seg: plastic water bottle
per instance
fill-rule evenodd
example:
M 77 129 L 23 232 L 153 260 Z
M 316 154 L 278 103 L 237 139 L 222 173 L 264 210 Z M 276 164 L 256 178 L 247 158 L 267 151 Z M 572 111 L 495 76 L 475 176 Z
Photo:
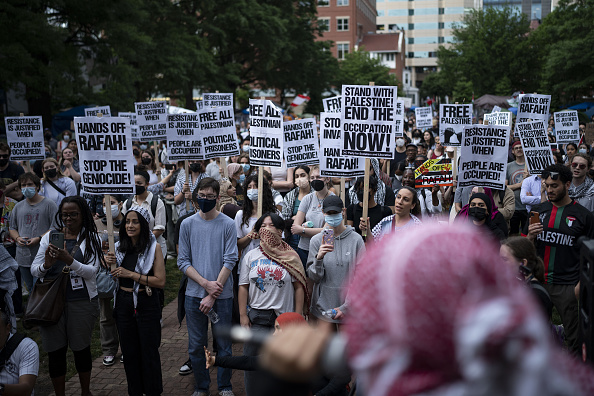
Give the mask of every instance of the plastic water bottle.
M 219 322 L 220 318 L 218 314 L 213 310 L 215 309 L 211 309 L 207 314 L 208 317 L 213 324 L 215 324 Z
M 330 319 L 334 319 L 337 314 L 337 310 L 335 309 L 331 309 L 329 310 L 323 311 L 322 314 L 325 317 Z

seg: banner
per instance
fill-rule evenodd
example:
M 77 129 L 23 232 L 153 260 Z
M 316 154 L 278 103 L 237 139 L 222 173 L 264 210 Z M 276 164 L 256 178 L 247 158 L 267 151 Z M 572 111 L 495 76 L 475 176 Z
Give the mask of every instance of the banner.
M 519 94 L 519 100 L 516 120 L 516 124 L 526 122 L 533 121 L 538 119 L 547 121 L 548 117 L 551 99 L 551 95 L 529 94 Z
M 416 128 L 421 129 L 432 128 L 432 118 L 433 120 L 432 111 L 432 107 L 416 107 L 415 110 Z
M 570 111 L 555 112 L 554 116 L 556 139 L 556 143 L 564 144 L 565 143 L 577 143 L 580 141 L 579 120 L 577 112 L 576 110 Z
M 85 108 L 85 115 L 86 117 L 97 116 L 101 112 L 102 116 L 107 117 L 111 116 L 110 106 L 98 106 L 100 107 Z
M 332 113 L 339 112 L 341 111 L 342 103 L 342 97 L 343 96 L 339 95 L 338 96 L 322 99 L 323 102 L 324 112 Z
M 239 144 L 237 138 L 233 106 L 221 106 L 216 108 L 212 108 L 205 107 L 205 109 L 198 113 L 200 121 L 200 131 L 203 143 L 205 159 L 221 157 L 234 156 L 240 154 Z
M 430 159 L 424 162 L 422 165 L 415 169 L 415 188 L 431 188 L 436 185 L 443 186 L 453 186 L 453 176 L 451 159 L 447 158 L 439 158 L 437 159 Z
M 404 111 L 405 107 L 404 105 L 404 101 L 400 99 L 398 99 L 397 101 L 396 99 L 395 121 L 395 136 L 396 138 L 405 136 L 404 135 Z
M 94 194 L 135 194 L 134 167 L 136 163 L 133 155 L 132 142 L 129 126 L 129 119 L 122 117 L 75 117 L 74 122 L 79 158 L 82 187 L 85 193 Z
M 505 189 L 506 174 L 508 158 L 508 145 L 510 134 L 510 127 L 490 125 L 486 126 L 482 125 L 473 125 L 464 127 L 460 161 L 458 187 L 466 187 L 470 186 L 487 187 L 501 190 Z
M 547 131 L 547 123 L 543 120 L 537 120 L 535 121 L 516 124 L 516 130 L 519 135 L 529 173 L 532 175 L 541 175 L 545 168 L 555 163 L 554 159 L 548 138 Z
M 130 121 L 130 126 L 129 126 L 131 133 L 131 139 L 135 141 L 139 139 L 137 120 L 137 116 L 136 113 L 132 112 L 119 112 L 117 117 L 124 117 L 129 119 Z
M 233 93 L 204 93 L 203 96 L 203 102 L 204 108 L 219 107 L 230 107 L 233 109 Z
M 136 102 L 135 107 L 140 141 L 158 141 L 166 139 L 167 131 L 167 101 L 153 101 L 151 102 Z
M 492 112 L 492 113 L 484 115 L 484 120 L 488 121 L 488 125 L 504 126 L 511 127 L 511 119 L 512 113 L 508 112 Z
M 319 164 L 319 151 L 316 121 L 312 118 L 293 121 L 288 121 L 283 123 L 284 146 L 284 156 L 286 163 L 286 167 L 290 168 L 302 165 Z
M 249 99 L 250 125 L 250 164 L 258 166 L 281 167 L 283 158 L 283 120 L 281 111 L 270 100 Z
M 179 114 L 171 114 L 167 115 L 167 137 L 168 161 L 193 160 L 204 160 L 204 153 L 202 149 L 203 141 L 201 137 L 200 130 L 201 125 L 198 117 L 198 113 L 183 113 Z
M 321 112 L 320 131 L 320 175 L 323 177 L 355 177 L 364 175 L 364 159 L 356 157 L 344 156 L 341 153 L 343 142 L 341 136 L 342 132 L 341 127 L 341 118 L 340 113 L 332 112 Z
M 343 141 L 342 154 L 352 156 L 371 158 L 393 158 L 395 137 L 395 122 L 397 87 L 393 86 L 342 85 L 342 94 L 341 124 Z
M 10 161 L 45 160 L 45 154 L 42 116 L 28 116 L 26 117 L 5 117 L 5 123 L 7 139 L 8 144 L 11 150 Z
M 441 104 L 439 112 L 439 129 L 440 141 L 442 145 L 460 147 L 462 142 L 462 136 L 464 128 L 472 124 L 473 104 Z

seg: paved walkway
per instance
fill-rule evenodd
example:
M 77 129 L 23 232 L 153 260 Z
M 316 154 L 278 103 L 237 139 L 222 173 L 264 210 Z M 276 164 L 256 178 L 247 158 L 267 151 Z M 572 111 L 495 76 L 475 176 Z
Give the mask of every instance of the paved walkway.
M 164 308 L 163 315 L 162 341 L 160 351 L 164 389 L 163 396 L 191 396 L 194 389 L 194 375 L 180 376 L 177 371 L 188 358 L 187 352 L 188 346 L 187 328 L 184 320 L 180 329 L 177 320 L 177 298 Z M 123 365 L 117 357 L 117 363 L 110 367 L 103 366 L 101 356 L 93 362 L 93 367 L 91 383 L 91 390 L 94 396 L 121 396 L 127 394 L 127 384 Z M 235 395 L 245 395 L 243 371 L 233 370 L 232 384 Z M 76 375 L 67 382 L 66 389 L 66 396 L 80 396 L 80 386 L 78 376 Z M 211 387 L 210 391 L 212 395 L 217 395 L 216 369 L 211 369 Z M 242 344 L 233 344 L 233 355 L 242 355 Z M 209 335 L 209 345 L 212 346 L 212 339 Z

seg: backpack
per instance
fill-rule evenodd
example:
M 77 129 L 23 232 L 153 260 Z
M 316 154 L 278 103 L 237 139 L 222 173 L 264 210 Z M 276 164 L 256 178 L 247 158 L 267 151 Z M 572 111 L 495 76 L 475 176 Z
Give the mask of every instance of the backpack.
M 3 370 L 6 364 L 16 349 L 25 337 L 25 334 L 15 333 L 6 343 L 4 347 L 0 353 L 0 372 Z
M 160 199 L 157 195 L 158 194 L 154 194 L 152 195 L 151 206 L 151 212 L 153 217 L 155 219 L 157 206 Z M 133 204 L 132 198 L 128 198 L 126 201 L 125 206 L 126 204 L 126 209 L 129 210 Z M 167 238 L 167 222 L 165 225 L 165 230 L 162 235 L 166 240 Z

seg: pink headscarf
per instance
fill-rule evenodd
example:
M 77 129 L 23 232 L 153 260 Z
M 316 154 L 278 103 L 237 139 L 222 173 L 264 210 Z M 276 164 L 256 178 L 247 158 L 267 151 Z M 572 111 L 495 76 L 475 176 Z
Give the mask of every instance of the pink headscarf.
M 430 225 L 402 234 L 391 234 L 372 248 L 361 258 L 348 292 L 350 308 L 345 327 L 348 343 L 349 362 L 366 394 L 377 396 L 388 395 L 467 395 L 480 396 L 590 395 L 594 394 L 594 376 L 588 367 L 570 358 L 554 345 L 548 326 L 529 291 L 499 259 L 498 249 L 487 240 L 466 226 L 458 224 L 455 228 L 441 225 Z M 434 254 L 445 248 L 449 252 L 445 255 Z
M 229 179 L 231 179 L 233 175 L 239 171 L 240 168 L 241 170 L 241 165 L 240 165 L 236 163 L 229 163 L 227 166 L 228 175 Z

